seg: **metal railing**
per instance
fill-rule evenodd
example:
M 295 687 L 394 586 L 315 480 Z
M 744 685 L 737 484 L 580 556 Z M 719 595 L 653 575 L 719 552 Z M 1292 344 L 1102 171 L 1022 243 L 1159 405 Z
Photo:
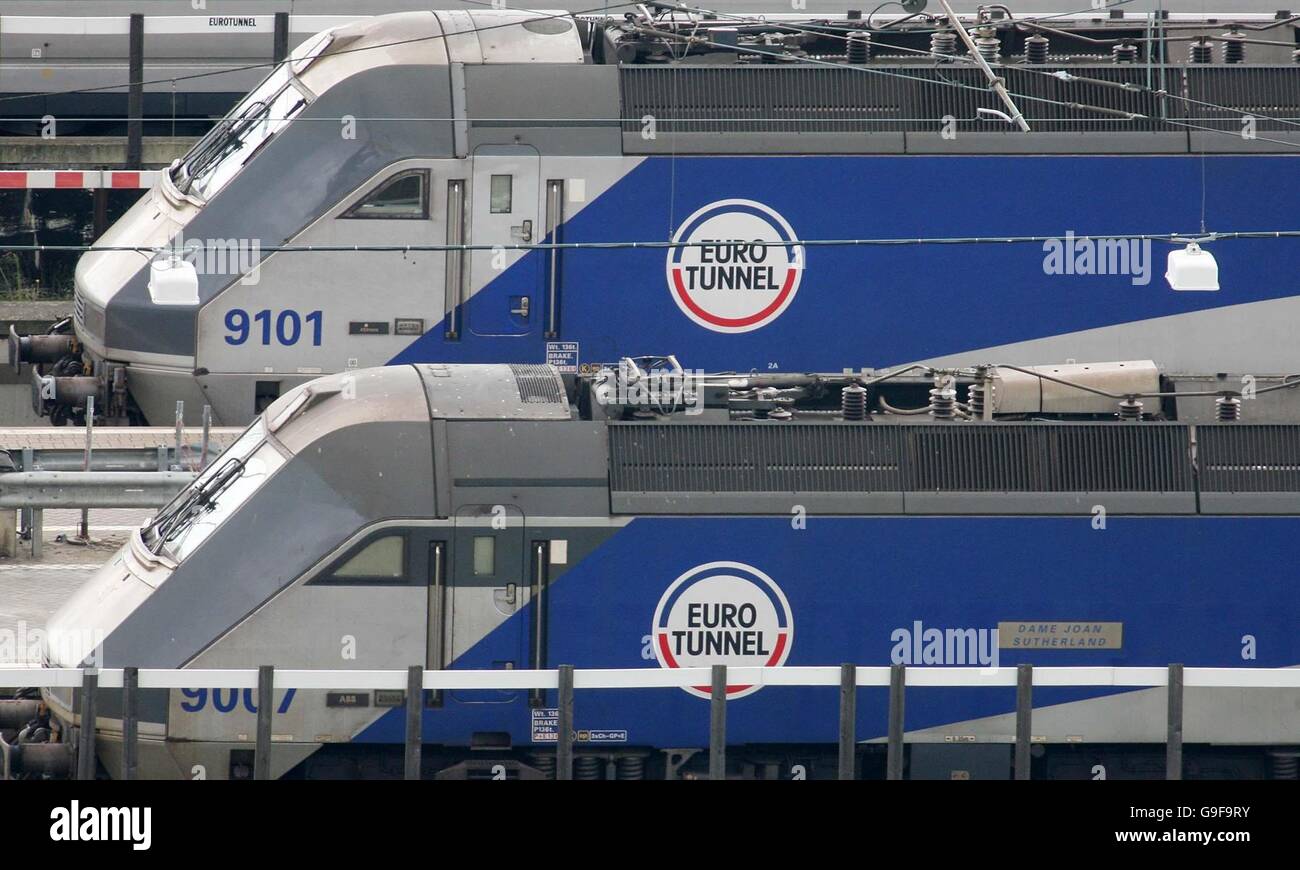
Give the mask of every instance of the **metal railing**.
M 244 430 L 232 427 L 212 428 L 210 406 L 203 406 L 201 430 L 197 442 L 190 439 L 184 421 L 184 401 L 176 402 L 175 423 L 165 444 L 162 427 L 143 429 L 136 427 L 106 429 L 94 425 L 94 397 L 88 398 L 83 443 L 74 449 L 61 434 L 43 430 L 34 438 L 21 430 L 0 430 L 0 449 L 9 454 L 14 471 L 0 473 L 0 510 L 22 510 L 21 534 L 30 538 L 32 558 L 41 557 L 44 531 L 43 509 L 82 509 L 78 538 L 89 540 L 89 509 L 152 509 L 164 506 Z M 102 446 L 102 441 L 115 442 L 141 435 L 146 444 L 135 446 Z M 13 533 L 12 517 L 0 518 L 0 528 Z M 96 434 L 108 435 L 95 447 Z
M 19 472 L 0 475 L 0 509 L 111 508 L 157 508 L 165 505 L 197 476 L 190 472 L 161 471 L 157 472 L 44 471 L 40 472 Z
M 416 665 L 404 670 L 234 669 L 69 669 L 35 668 L 0 670 L 6 684 L 81 689 L 78 708 L 79 722 L 95 722 L 95 696 L 98 689 L 122 688 L 122 779 L 136 779 L 138 751 L 137 693 L 142 689 L 224 688 L 258 690 L 254 779 L 269 779 L 274 705 L 259 703 L 276 689 L 331 690 L 400 690 L 405 692 L 405 779 L 420 779 L 422 722 L 426 707 L 424 693 L 452 690 L 556 690 L 557 697 L 556 779 L 573 779 L 575 691 L 610 689 L 710 687 L 709 778 L 724 779 L 726 766 L 727 685 L 731 684 L 798 687 L 839 687 L 838 779 L 856 778 L 856 707 L 859 688 L 889 688 L 886 779 L 903 780 L 904 718 L 906 687 L 1016 687 L 1014 778 L 1029 779 L 1034 687 L 1168 688 L 1166 747 L 1166 779 L 1182 779 L 1184 688 L 1300 689 L 1300 668 L 1187 668 L 1180 664 L 1158 667 L 1035 667 L 1025 664 L 1012 668 L 865 666 L 846 663 L 836 667 L 755 667 L 578 669 L 566 664 L 550 670 L 428 670 Z M 95 776 L 94 729 L 78 728 L 75 756 L 77 778 L 89 779 Z M 9 775 L 12 747 L 2 742 L 4 777 Z

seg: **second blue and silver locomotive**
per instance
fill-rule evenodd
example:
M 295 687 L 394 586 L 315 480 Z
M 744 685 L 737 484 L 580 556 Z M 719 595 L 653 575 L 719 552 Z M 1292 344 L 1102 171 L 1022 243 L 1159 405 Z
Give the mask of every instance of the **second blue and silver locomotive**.
M 401 669 L 666 668 L 711 665 L 1106 666 L 1291 667 L 1299 660 L 1291 543 L 1297 531 L 1295 424 L 1101 419 L 1102 393 L 1166 394 L 1168 385 L 1139 363 L 1091 366 L 1093 380 L 985 370 L 936 373 L 700 376 L 689 393 L 644 388 L 653 370 L 642 361 L 574 380 L 545 365 L 398 365 L 325 377 L 282 396 L 171 505 L 140 532 L 52 618 L 51 639 L 95 638 L 80 652 L 54 642 L 48 665 L 159 668 Z M 1161 689 L 1041 688 L 1034 693 L 1035 776 L 1092 777 L 1099 764 L 1115 778 L 1162 770 L 1166 696 Z M 577 699 L 577 767 L 594 776 L 673 776 L 697 773 L 708 738 L 708 688 L 583 690 Z M 273 775 L 366 777 L 399 773 L 404 730 L 400 696 L 339 690 L 276 691 Z M 450 690 L 423 712 L 426 776 L 457 777 L 496 766 L 514 776 L 545 776 L 554 766 L 554 692 Z M 141 775 L 217 779 L 248 775 L 257 693 L 201 685 L 190 688 L 141 692 Z M 734 776 L 831 775 L 838 693 L 831 687 L 730 686 L 727 755 Z M 1284 776 L 1298 727 L 1295 689 L 1188 688 L 1185 733 L 1194 776 Z M 913 775 L 1008 775 L 1015 702 L 1010 689 L 956 688 L 909 691 L 905 722 Z M 864 689 L 857 709 L 861 775 L 882 772 L 885 693 Z M 114 689 L 98 698 L 98 751 L 106 772 L 119 770 L 121 741 Z M 55 741 L 78 722 L 74 691 L 46 691 Z M 1206 394 L 1176 401 L 1215 404 Z

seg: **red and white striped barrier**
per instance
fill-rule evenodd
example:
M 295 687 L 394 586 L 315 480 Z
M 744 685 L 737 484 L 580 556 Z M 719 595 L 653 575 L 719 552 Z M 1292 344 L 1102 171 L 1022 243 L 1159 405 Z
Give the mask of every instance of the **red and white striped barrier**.
M 123 189 L 142 189 L 152 187 L 160 171 L 117 170 L 4 170 L 0 172 L 0 189 L 95 189 L 100 188 Z

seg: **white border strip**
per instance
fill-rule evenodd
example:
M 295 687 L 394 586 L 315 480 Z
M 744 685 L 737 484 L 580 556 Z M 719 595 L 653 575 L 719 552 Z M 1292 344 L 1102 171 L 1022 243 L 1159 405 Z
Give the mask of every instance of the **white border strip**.
M 1040 687 L 1108 687 L 1141 688 L 1166 686 L 1168 669 L 1155 667 L 1042 667 L 1033 669 L 1033 685 Z M 710 684 L 710 668 L 646 669 L 575 669 L 574 689 L 679 688 Z M 425 689 L 482 690 L 557 689 L 557 670 L 443 670 L 424 672 L 423 685 Z M 405 689 L 408 673 L 403 670 L 320 670 L 288 669 L 275 671 L 275 687 L 319 690 L 362 689 Z M 1185 668 L 1184 685 L 1190 688 L 1300 688 L 1300 668 Z M 140 688 L 256 688 L 258 672 L 254 669 L 140 669 Z M 909 667 L 906 672 L 906 685 L 918 688 L 967 687 L 1013 687 L 1017 680 L 1016 668 Z M 728 669 L 728 682 L 733 685 L 792 686 L 839 686 L 839 667 L 736 667 Z M 82 669 L 0 668 L 0 680 L 9 685 L 53 687 L 81 687 Z M 888 687 L 890 667 L 857 667 L 858 687 Z M 100 687 L 121 688 L 122 668 L 98 670 Z

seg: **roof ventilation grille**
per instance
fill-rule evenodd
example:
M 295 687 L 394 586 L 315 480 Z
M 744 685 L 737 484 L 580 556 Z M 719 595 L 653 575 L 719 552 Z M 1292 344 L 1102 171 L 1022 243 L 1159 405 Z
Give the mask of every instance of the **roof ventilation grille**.
M 554 369 L 547 365 L 527 364 L 512 364 L 510 367 L 515 377 L 521 401 L 528 404 L 561 403 L 566 401 L 563 386 Z

